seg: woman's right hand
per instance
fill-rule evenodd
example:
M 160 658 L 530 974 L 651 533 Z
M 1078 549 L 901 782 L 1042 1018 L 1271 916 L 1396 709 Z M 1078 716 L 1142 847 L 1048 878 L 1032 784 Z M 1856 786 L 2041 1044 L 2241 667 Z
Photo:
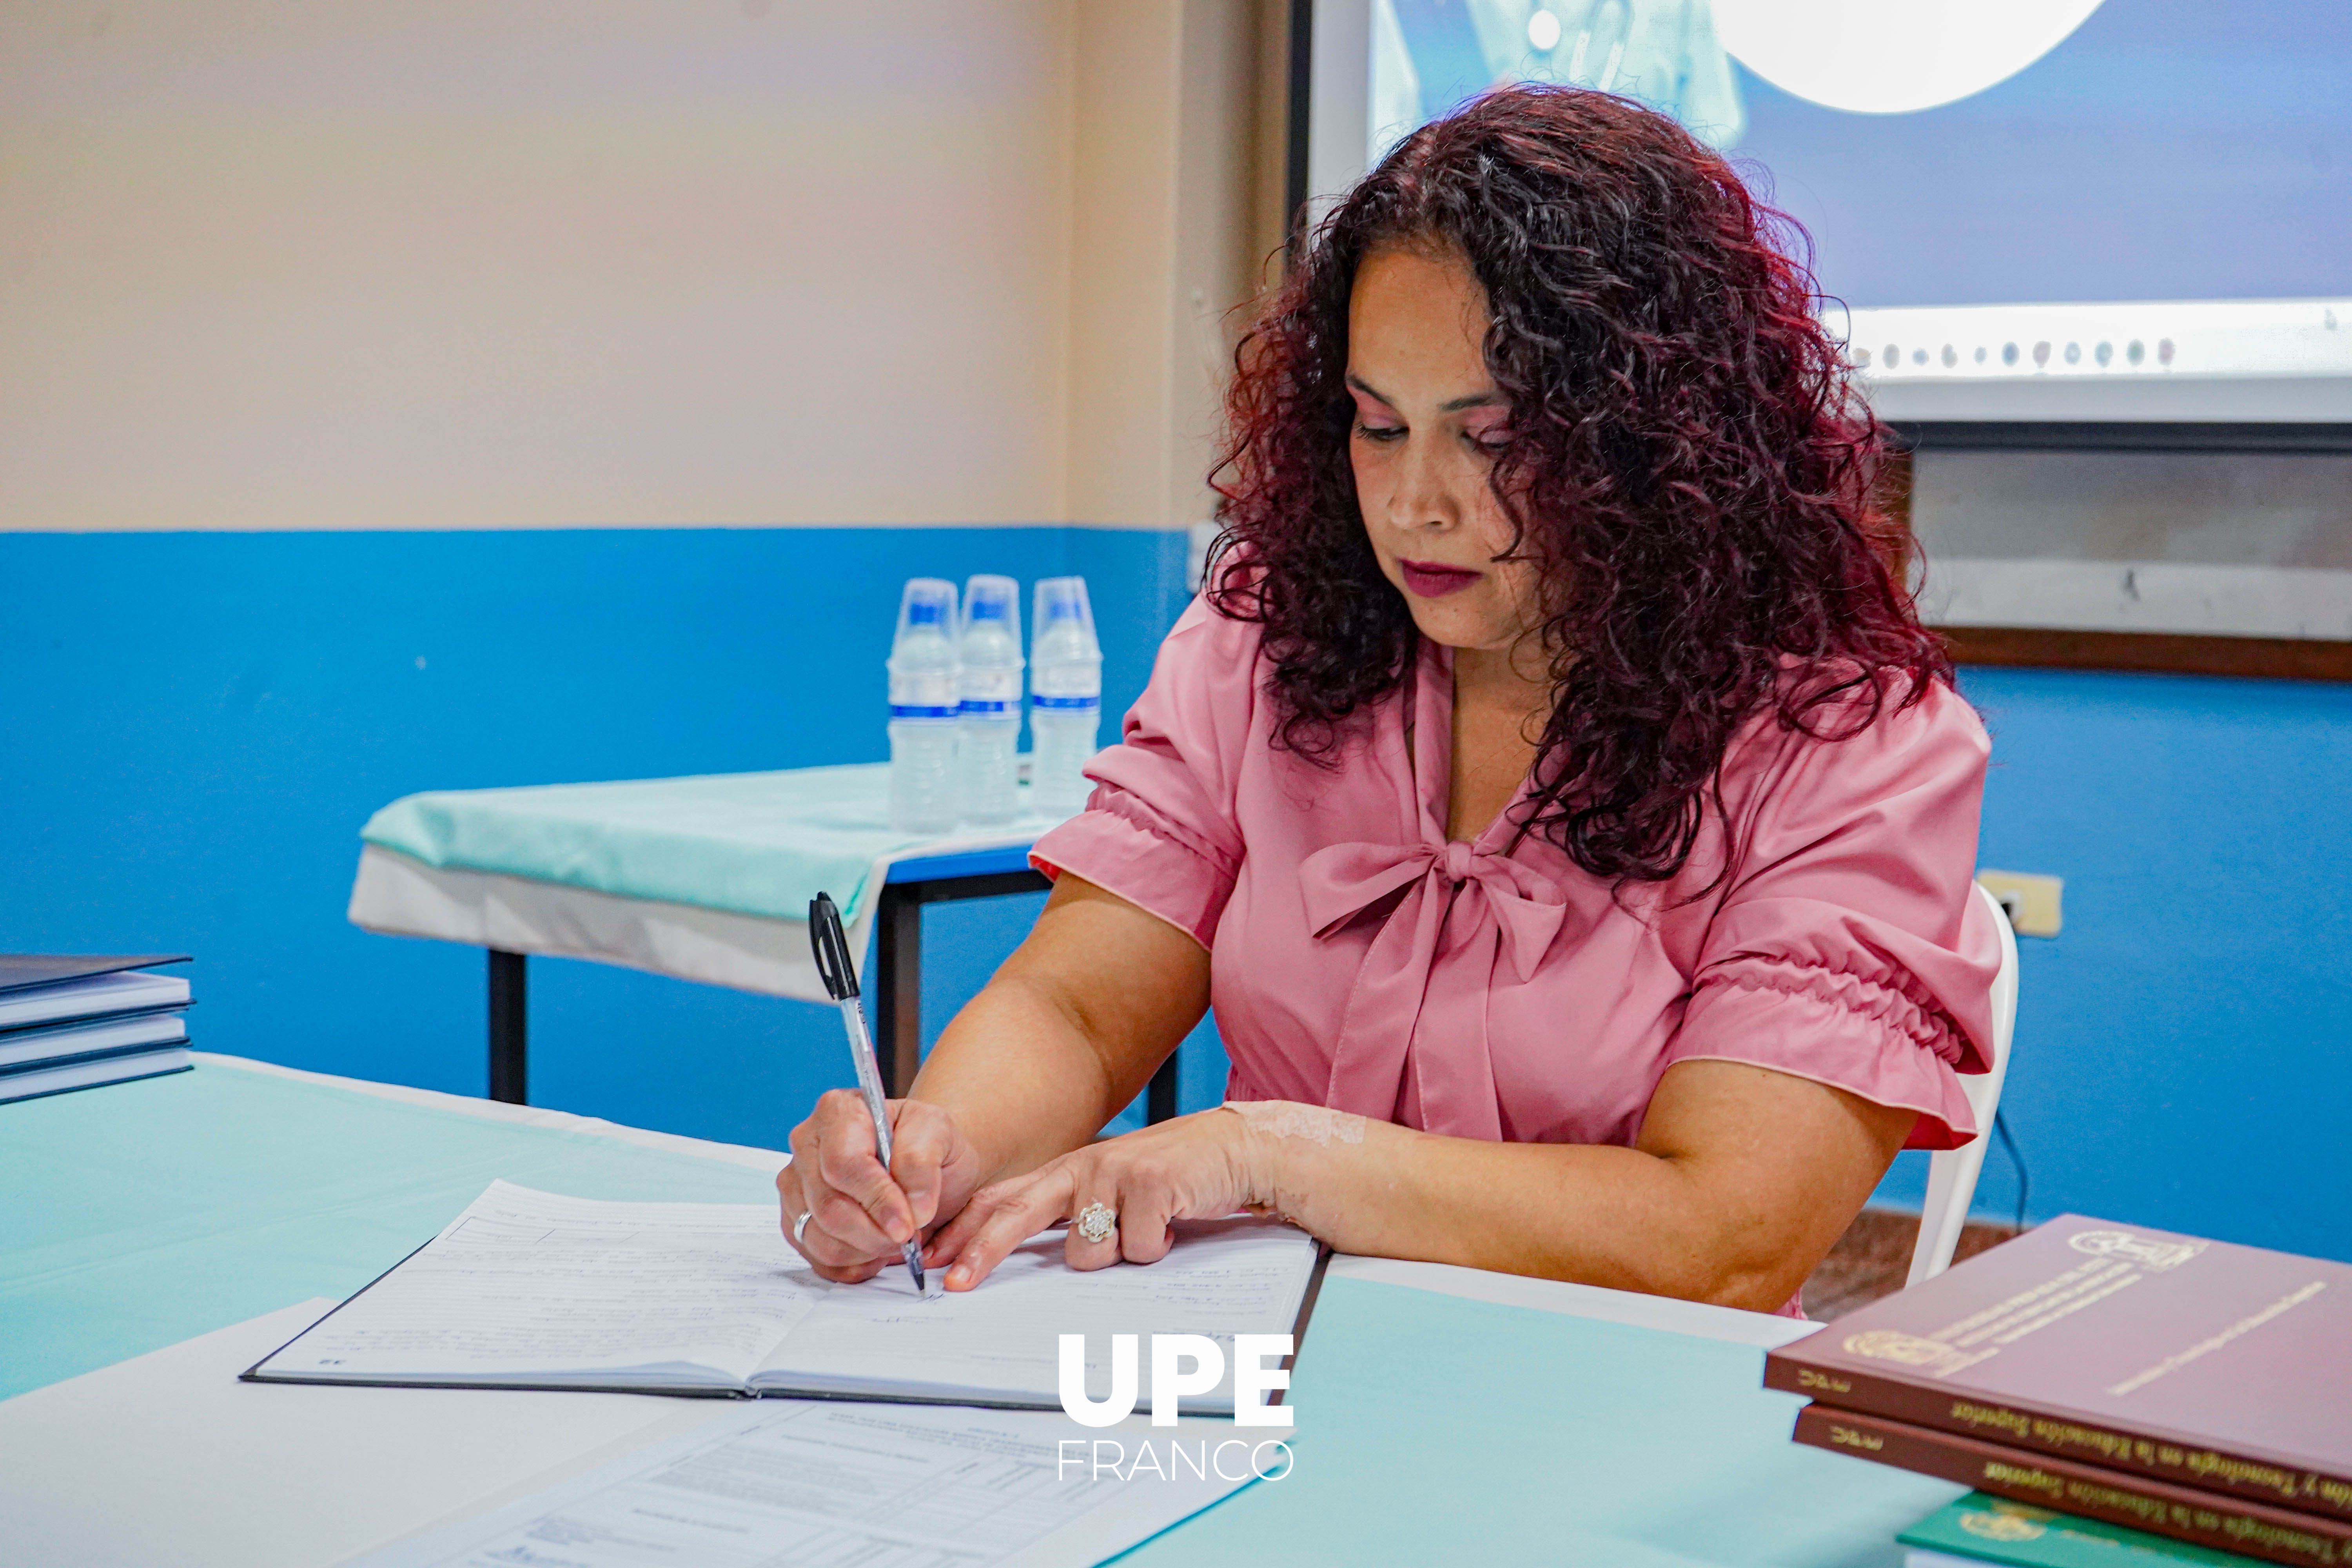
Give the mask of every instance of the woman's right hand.
M 877 1156 L 873 1121 L 859 1092 L 839 1088 L 823 1094 L 813 1112 L 791 1135 L 792 1162 L 776 1176 L 783 1232 L 823 1279 L 845 1283 L 863 1281 L 899 1259 L 902 1242 L 928 1234 L 959 1213 L 983 1176 L 979 1156 L 947 1110 L 920 1100 L 887 1101 L 892 1120 L 893 1158 L 887 1172 Z M 795 1223 L 804 1212 L 809 1217 L 794 1238 Z

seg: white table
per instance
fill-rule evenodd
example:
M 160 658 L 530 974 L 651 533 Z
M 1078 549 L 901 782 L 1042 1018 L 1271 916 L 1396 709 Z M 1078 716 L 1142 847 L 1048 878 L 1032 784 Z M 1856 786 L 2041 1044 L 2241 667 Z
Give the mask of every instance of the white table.
M 313 1387 L 299 1390 L 236 1382 L 236 1374 L 315 1319 L 330 1303 L 310 1301 L 0 1402 L 0 1562 L 49 1568 L 323 1568 L 456 1518 L 470 1516 L 713 1418 L 715 1409 L 699 1402 L 618 1394 Z M 1331 1265 L 1335 1276 L 1755 1346 L 1783 1344 L 1813 1326 L 1776 1317 L 1439 1265 L 1341 1258 Z M 243 1064 L 239 1070 L 267 1070 L 444 1110 L 700 1155 L 765 1172 L 782 1168 L 783 1154 L 635 1130 L 555 1111 Z

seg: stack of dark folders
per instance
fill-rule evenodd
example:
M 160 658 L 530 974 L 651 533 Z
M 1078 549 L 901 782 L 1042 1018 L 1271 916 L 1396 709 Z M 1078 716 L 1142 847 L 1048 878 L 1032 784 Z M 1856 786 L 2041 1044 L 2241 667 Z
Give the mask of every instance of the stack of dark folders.
M 191 1066 L 184 1015 L 192 998 L 185 976 L 150 973 L 155 966 L 187 962 L 185 955 L 60 956 L 0 954 L 0 1101 L 20 1100 L 184 1070 Z
M 1998 1497 L 2280 1563 L 2352 1564 L 2352 1266 L 2065 1215 L 1769 1354 L 1766 1385 L 1810 1396 L 1796 1423 L 1795 1441 L 1963 1483 Z

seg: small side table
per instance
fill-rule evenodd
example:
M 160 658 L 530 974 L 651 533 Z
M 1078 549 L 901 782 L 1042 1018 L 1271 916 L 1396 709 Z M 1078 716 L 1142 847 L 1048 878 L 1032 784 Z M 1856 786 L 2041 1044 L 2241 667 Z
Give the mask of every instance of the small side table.
M 797 803 L 806 800 L 810 835 L 831 835 L 829 869 L 805 893 L 861 883 L 871 893 L 848 923 L 852 948 L 863 957 L 869 925 L 874 938 L 873 972 L 862 979 L 890 1093 L 902 1096 L 920 1066 L 922 909 L 932 904 L 1040 892 L 1051 884 L 1028 866 L 1028 849 L 1053 822 L 1031 816 L 1006 829 L 913 842 L 889 834 L 877 818 L 887 793 L 887 764 L 785 773 L 425 795 L 395 802 L 369 825 L 349 914 L 366 930 L 464 942 L 487 950 L 488 1098 L 512 1104 L 528 1102 L 528 956 L 563 955 L 805 1001 L 826 1000 L 810 958 L 805 921 L 785 913 L 806 903 L 794 878 L 809 871 L 778 872 L 753 900 L 730 893 L 756 912 L 680 900 L 699 896 L 663 873 L 682 863 L 711 880 L 711 866 L 773 868 L 779 853 L 802 842 Z M 1173 1053 L 1153 1076 L 1145 1100 L 1151 1121 L 1176 1115 L 1178 1062 Z

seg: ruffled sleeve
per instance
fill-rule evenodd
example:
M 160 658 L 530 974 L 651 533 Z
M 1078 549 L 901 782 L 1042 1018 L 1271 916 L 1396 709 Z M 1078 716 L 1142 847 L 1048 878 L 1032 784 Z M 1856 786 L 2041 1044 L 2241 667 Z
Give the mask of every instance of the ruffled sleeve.
M 1738 846 L 1728 883 L 1703 942 L 1685 1012 L 1665 1060 L 1721 1059 L 1749 1063 L 1834 1086 L 1876 1103 L 1919 1112 L 1906 1147 L 1944 1150 L 1966 1142 L 1979 1131 L 1957 1074 L 1989 1070 L 1990 984 L 1998 970 L 1998 939 L 1989 916 L 1969 894 L 1989 742 L 1972 710 L 1952 689 L 1937 684 L 1913 707 L 1886 713 L 1853 739 L 1828 742 L 1780 731 L 1768 717 L 1726 758 L 1725 797 Z
M 1197 598 L 1162 644 L 1147 689 L 1125 719 L 1119 743 L 1100 752 L 1086 771 L 1097 786 L 1084 813 L 1041 837 L 1031 855 L 1032 864 L 1050 877 L 1070 871 L 1165 920 L 1207 948 L 1233 889 L 1244 851 L 1234 811 L 1236 778 L 1256 703 L 1258 627 L 1223 616 Z

